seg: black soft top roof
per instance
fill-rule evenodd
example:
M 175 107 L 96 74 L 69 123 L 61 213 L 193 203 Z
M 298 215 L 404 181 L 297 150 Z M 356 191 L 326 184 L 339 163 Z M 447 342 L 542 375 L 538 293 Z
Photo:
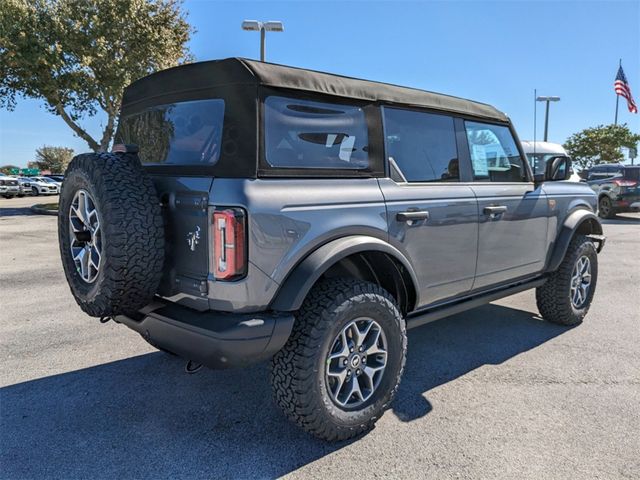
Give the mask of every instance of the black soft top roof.
M 452 112 L 502 121 L 509 120 L 506 115 L 490 105 L 447 95 L 416 89 L 298 68 L 240 58 L 227 59 L 201 62 L 183 65 L 155 73 L 132 83 L 125 91 L 123 99 L 123 107 L 131 107 L 136 103 L 158 97 L 168 97 L 179 98 L 181 93 L 191 96 L 198 90 L 206 91 L 216 87 L 227 87 L 243 85 L 262 85 L 270 87 L 292 89 L 368 101 L 380 101 L 410 106 L 415 106 Z

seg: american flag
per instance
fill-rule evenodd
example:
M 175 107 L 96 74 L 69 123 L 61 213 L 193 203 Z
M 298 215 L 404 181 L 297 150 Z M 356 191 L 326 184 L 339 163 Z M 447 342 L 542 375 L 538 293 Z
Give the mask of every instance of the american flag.
M 638 110 L 632 95 L 630 88 L 623 70 L 620 65 L 614 84 L 614 89 L 616 94 L 625 98 L 627 102 L 628 110 L 632 113 L 638 113 Z

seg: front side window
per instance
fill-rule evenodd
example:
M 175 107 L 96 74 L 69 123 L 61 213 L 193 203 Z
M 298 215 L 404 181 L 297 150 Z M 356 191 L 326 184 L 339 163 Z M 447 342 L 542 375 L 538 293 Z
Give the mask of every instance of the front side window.
M 453 118 L 449 116 L 384 107 L 383 111 L 386 149 L 388 160 L 392 168 L 399 170 L 402 180 L 409 182 L 450 182 L 459 180 L 459 166 Z
M 499 125 L 495 125 L 476 122 L 465 121 L 465 125 L 473 169 L 474 179 L 478 181 L 507 182 L 519 182 L 526 181 L 527 177 L 524 165 L 515 141 L 508 127 Z
M 320 102 L 275 96 L 268 96 L 264 103 L 265 143 L 265 159 L 270 166 L 280 168 L 309 169 L 339 169 L 362 170 L 369 168 L 368 143 L 368 130 L 364 111 L 361 107 Z
M 213 165 L 219 160 L 225 107 L 223 99 L 207 99 L 154 106 L 138 113 L 121 117 L 115 143 L 134 144 L 139 147 L 139 156 L 142 164 L 159 165 Z

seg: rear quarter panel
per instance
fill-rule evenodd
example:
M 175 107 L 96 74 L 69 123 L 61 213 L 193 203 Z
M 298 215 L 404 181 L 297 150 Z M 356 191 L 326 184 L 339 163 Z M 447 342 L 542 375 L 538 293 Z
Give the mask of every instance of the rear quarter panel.
M 229 179 L 217 178 L 213 183 L 210 195 L 210 206 L 242 206 L 248 213 L 248 245 L 249 273 L 244 281 L 236 282 L 213 282 L 209 287 L 211 308 L 254 310 L 267 307 L 275 295 L 279 286 L 298 263 L 318 247 L 332 240 L 347 235 L 364 234 L 388 241 L 385 203 L 376 178 L 348 179 Z M 233 304 L 223 304 L 224 299 L 235 298 Z

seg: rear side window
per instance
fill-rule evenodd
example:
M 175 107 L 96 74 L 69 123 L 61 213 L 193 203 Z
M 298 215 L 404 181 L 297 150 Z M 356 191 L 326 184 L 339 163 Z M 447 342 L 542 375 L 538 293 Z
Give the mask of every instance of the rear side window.
M 506 182 L 519 182 L 527 180 L 523 161 L 510 130 L 506 126 L 466 121 L 465 125 L 475 181 Z
M 277 96 L 268 96 L 264 102 L 265 144 L 265 159 L 270 166 L 279 168 L 314 169 L 339 169 L 362 170 L 369 168 L 368 141 L 368 130 L 364 111 L 361 107 L 296 99 Z
M 630 168 L 628 167 L 624 169 L 624 177 L 625 179 L 634 180 L 640 180 L 640 167 L 632 167 Z
M 401 179 L 410 182 L 450 182 L 459 180 L 459 166 L 453 118 L 449 116 L 384 107 L 383 111 L 386 151 L 387 157 L 392 169 L 397 169 L 401 174 Z
M 133 144 L 139 146 L 139 156 L 142 163 L 150 165 L 213 165 L 219 160 L 225 107 L 223 99 L 208 99 L 155 106 L 138 113 L 126 116 L 120 119 L 116 143 Z

